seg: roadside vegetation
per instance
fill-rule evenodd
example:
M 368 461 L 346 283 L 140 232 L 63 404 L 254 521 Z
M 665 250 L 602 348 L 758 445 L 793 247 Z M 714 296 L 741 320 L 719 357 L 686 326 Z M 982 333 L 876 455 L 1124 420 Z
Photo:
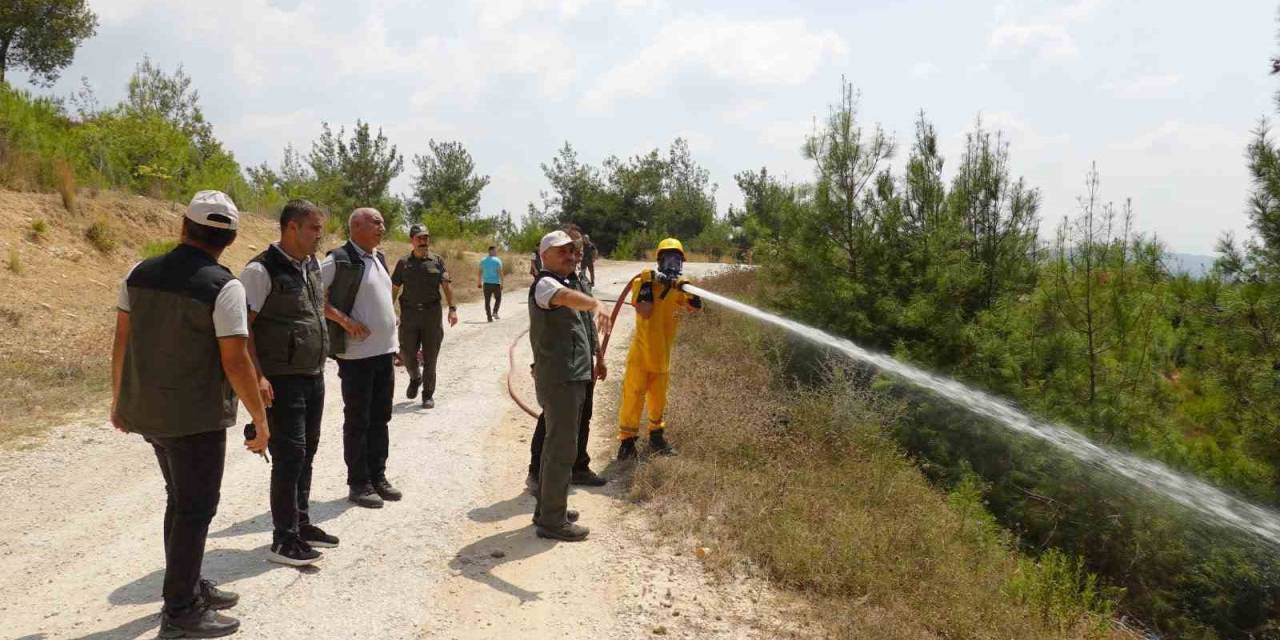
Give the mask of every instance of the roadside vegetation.
M 647 460 L 634 477 L 632 493 L 657 513 L 657 521 L 682 545 L 691 540 L 707 564 L 724 572 L 740 571 L 744 561 L 783 587 L 800 593 L 811 603 L 812 620 L 828 637 L 921 638 L 1137 638 L 1115 623 L 1122 590 L 1107 586 L 1074 558 L 1053 551 L 1036 558 L 1020 555 L 1014 537 L 997 523 L 984 504 L 982 480 L 972 473 L 950 488 L 935 488 L 892 437 L 908 407 L 893 395 L 866 387 L 865 374 L 796 349 L 785 335 L 723 310 L 713 308 L 685 323 L 677 348 L 668 419 L 682 444 L 679 457 Z M 706 287 L 741 298 L 754 296 L 754 274 L 739 272 L 706 282 Z M 815 372 L 804 384 L 790 374 L 806 366 Z

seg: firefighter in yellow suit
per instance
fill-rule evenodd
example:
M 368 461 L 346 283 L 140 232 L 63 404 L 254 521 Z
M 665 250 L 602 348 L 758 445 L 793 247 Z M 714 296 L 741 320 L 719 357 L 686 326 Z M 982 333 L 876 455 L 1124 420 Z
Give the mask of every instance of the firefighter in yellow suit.
M 659 243 L 657 254 L 658 269 L 644 271 L 633 281 L 630 301 L 637 311 L 636 324 L 628 355 L 623 385 L 619 422 L 620 445 L 617 458 L 624 461 L 635 457 L 642 408 L 646 403 L 649 420 L 648 432 L 651 452 L 664 455 L 674 455 L 675 451 L 665 438 L 663 414 L 665 409 L 672 347 L 681 312 L 701 309 L 703 303 L 699 297 L 685 293 L 681 288 L 686 281 L 681 274 L 685 256 L 682 245 L 678 239 L 668 238 Z

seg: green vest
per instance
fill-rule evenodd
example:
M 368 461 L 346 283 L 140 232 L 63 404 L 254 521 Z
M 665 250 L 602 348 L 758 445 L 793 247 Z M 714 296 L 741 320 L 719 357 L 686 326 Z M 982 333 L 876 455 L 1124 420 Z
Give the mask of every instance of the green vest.
M 328 303 L 345 314 L 351 314 L 364 274 L 364 262 L 353 242 L 349 242 L 329 252 L 334 262 L 334 277 L 326 292 Z M 329 346 L 328 355 L 334 357 L 346 350 L 345 345 L 346 332 L 336 322 L 326 319 Z M 374 255 L 386 267 L 383 255 L 375 250 Z
M 286 375 L 319 375 L 323 373 L 324 361 L 328 353 L 328 334 L 324 317 L 324 296 L 320 270 L 316 261 L 309 256 L 303 266 L 307 270 L 306 278 L 281 249 L 274 247 L 262 252 L 251 261 L 261 264 L 271 278 L 271 289 L 252 325 L 255 346 L 262 373 L 268 377 Z
M 178 437 L 229 428 L 236 422 L 237 399 L 224 373 L 212 315 L 215 302 L 223 287 L 234 278 L 231 272 L 202 250 L 183 244 L 166 254 L 143 261 L 133 270 L 126 282 L 129 301 L 130 331 L 125 349 L 117 412 L 128 430 L 145 436 Z
M 567 286 L 572 287 L 570 283 L 548 271 L 542 271 L 534 281 L 529 290 L 528 305 L 530 316 L 530 328 L 529 333 L 535 361 L 534 373 L 537 380 L 546 383 L 558 383 L 580 381 L 590 381 L 592 377 L 591 342 L 588 327 L 590 323 L 589 314 L 562 306 L 549 310 L 543 309 L 537 305 L 534 294 L 537 283 L 543 278 L 554 278 Z

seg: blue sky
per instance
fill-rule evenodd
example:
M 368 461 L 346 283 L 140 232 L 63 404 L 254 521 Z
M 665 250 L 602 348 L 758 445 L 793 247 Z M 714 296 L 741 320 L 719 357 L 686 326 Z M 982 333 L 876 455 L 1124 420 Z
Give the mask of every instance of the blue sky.
M 1012 169 L 1042 191 L 1045 232 L 1074 211 L 1089 163 L 1097 161 L 1106 200 L 1133 199 L 1139 230 L 1156 234 L 1176 251 L 1208 253 L 1223 230 L 1247 235 L 1245 146 L 1259 118 L 1274 113 L 1268 58 L 1278 50 L 1275 3 L 1237 0 L 1210 3 L 1137 0 L 1014 1 L 674 2 L 667 0 L 491 0 L 480 2 L 245 0 L 89 0 L 102 25 L 51 92 L 69 95 L 85 75 L 105 104 L 119 99 L 134 65 L 146 53 L 166 69 L 182 62 L 193 79 L 217 134 L 244 164 L 277 163 L 286 142 L 306 150 L 323 122 L 348 126 L 359 117 L 383 128 L 407 158 L 426 152 L 428 138 L 461 140 L 492 180 L 481 201 L 486 214 L 505 208 L 519 215 L 546 185 L 539 168 L 568 139 L 589 162 L 642 152 L 685 136 L 697 160 L 712 172 L 721 211 L 740 200 L 733 173 L 763 166 L 801 181 L 813 173 L 799 151 L 804 135 L 837 97 L 842 74 L 860 90 L 863 122 L 881 124 L 900 141 L 897 163 L 904 160 L 917 111 L 923 109 L 942 135 L 949 169 L 957 163 L 963 135 L 979 117 L 1011 143 Z M 392 186 L 407 191 L 409 169 Z

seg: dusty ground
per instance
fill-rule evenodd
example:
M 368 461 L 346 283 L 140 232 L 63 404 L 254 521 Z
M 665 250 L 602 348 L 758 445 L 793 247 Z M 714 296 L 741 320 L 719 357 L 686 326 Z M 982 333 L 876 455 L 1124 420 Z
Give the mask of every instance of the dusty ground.
M 571 501 L 594 531 L 587 542 L 571 544 L 537 540 L 529 521 L 533 498 L 522 494 L 531 422 L 506 396 L 507 347 L 528 324 L 523 294 L 509 292 L 502 320 L 488 325 L 478 302 L 460 308 L 461 324 L 445 333 L 436 410 L 425 411 L 397 396 L 388 476 L 407 496 L 377 512 L 352 508 L 346 501 L 340 441 L 341 404 L 334 367 L 327 372 L 328 390 L 324 432 L 315 466 L 312 518 L 343 541 L 312 570 L 301 571 L 270 564 L 264 559 L 271 532 L 267 500 L 268 465 L 237 446 L 230 446 L 220 508 L 211 528 L 205 575 L 240 593 L 241 638 L 367 638 L 652 637 L 779 637 L 788 606 L 751 579 L 712 580 L 693 555 L 693 540 L 661 544 L 649 535 L 644 512 L 621 501 L 619 483 L 592 492 L 576 491 Z M 9 507 L 0 527 L 0 636 L 27 638 L 135 638 L 155 636 L 163 564 L 159 540 L 164 490 L 151 453 L 140 438 L 113 432 L 98 412 L 93 418 L 56 427 L 28 445 L 0 456 L 0 500 Z M 593 442 L 597 468 L 611 475 L 628 471 L 607 465 L 613 445 L 614 402 L 631 322 L 626 310 L 611 352 L 611 380 L 601 386 Z M 610 297 L 639 265 L 607 262 L 599 270 L 602 297 Z M 529 356 L 517 355 L 517 367 L 523 371 Z

